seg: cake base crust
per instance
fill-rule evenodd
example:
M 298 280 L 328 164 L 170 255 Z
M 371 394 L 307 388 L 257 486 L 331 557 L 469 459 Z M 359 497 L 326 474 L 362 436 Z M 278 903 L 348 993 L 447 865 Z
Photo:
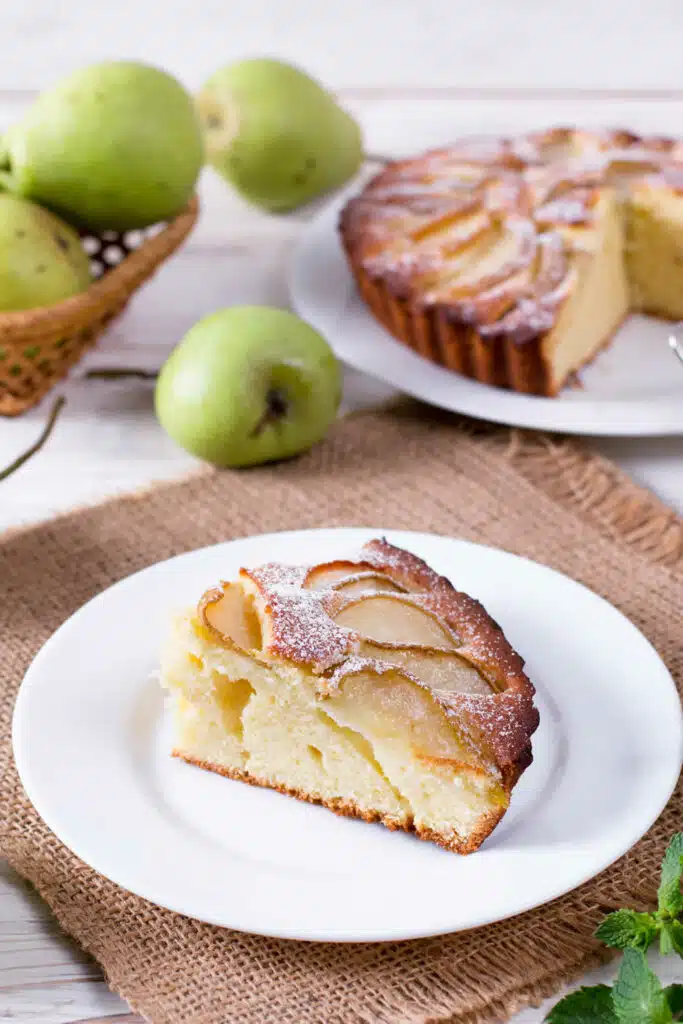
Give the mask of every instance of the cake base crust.
M 267 788 L 302 801 L 325 807 L 341 817 L 360 819 L 369 823 L 380 823 L 392 831 L 404 831 L 415 835 L 422 840 L 432 842 L 450 852 L 466 855 L 475 852 L 494 829 L 505 813 L 505 808 L 493 811 L 481 819 L 478 826 L 465 841 L 453 835 L 445 835 L 431 829 L 416 825 L 410 817 L 403 821 L 375 811 L 365 811 L 352 801 L 336 798 L 331 800 L 258 777 L 243 769 L 231 768 L 195 758 L 175 748 L 171 755 L 189 764 L 234 780 L 263 788 Z

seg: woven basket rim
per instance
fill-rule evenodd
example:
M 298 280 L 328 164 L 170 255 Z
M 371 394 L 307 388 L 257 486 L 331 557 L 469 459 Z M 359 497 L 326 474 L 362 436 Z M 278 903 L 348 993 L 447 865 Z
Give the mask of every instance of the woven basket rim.
M 54 327 L 61 321 L 68 325 L 76 317 L 81 319 L 90 312 L 96 314 L 111 294 L 119 292 L 125 287 L 127 281 L 138 277 L 141 267 L 160 263 L 177 248 L 191 230 L 199 214 L 199 199 L 195 194 L 182 212 L 170 221 L 156 234 L 142 242 L 139 247 L 128 255 L 99 279 L 92 282 L 86 290 L 52 305 L 23 310 L 0 313 L 0 333 L 5 343 L 6 334 L 39 328 L 43 325 Z

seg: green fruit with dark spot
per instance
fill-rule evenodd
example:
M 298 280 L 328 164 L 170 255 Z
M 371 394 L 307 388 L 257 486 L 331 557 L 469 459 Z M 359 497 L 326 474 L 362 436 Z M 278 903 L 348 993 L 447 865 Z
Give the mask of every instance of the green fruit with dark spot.
M 0 310 L 5 312 L 24 310 L 52 305 L 85 290 L 91 282 L 90 261 L 83 248 L 78 234 L 58 217 L 33 203 L 7 193 L 0 193 Z
M 193 99 L 176 79 L 159 69 L 144 64 L 123 61 L 100 63 L 75 72 L 38 98 L 21 122 L 9 129 L 0 146 L 0 186 L 40 203 L 76 224 L 96 231 L 140 228 L 175 217 L 191 199 L 203 161 L 203 144 L 200 125 Z
M 357 172 L 363 160 L 361 130 L 356 122 L 319 83 L 296 67 L 272 59 L 251 59 L 223 68 L 210 78 L 198 96 L 197 103 L 203 124 L 208 159 L 212 166 L 250 202 L 273 212 L 292 210 L 341 186 Z
M 161 425 L 177 443 L 191 453 L 218 466 L 241 467 L 283 459 L 305 451 L 323 437 L 337 413 L 341 395 L 341 374 L 339 365 L 327 342 L 309 325 L 291 313 L 277 308 L 243 306 L 221 310 L 196 323 L 168 358 L 158 378 L 155 395 L 156 412 Z

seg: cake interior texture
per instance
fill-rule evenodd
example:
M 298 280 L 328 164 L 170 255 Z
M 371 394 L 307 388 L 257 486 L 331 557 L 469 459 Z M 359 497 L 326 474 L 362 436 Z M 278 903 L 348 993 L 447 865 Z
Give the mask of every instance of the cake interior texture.
M 595 229 L 589 232 L 584 230 L 585 238 L 581 239 L 582 228 L 574 228 L 573 237 L 576 286 L 559 312 L 555 327 L 544 337 L 542 344 L 546 364 L 550 369 L 550 390 L 556 393 L 569 377 L 597 354 L 612 337 L 630 310 L 630 289 L 623 255 L 625 235 L 620 202 L 612 192 L 602 197 L 595 212 Z
M 358 561 L 300 569 L 272 565 L 241 572 L 238 580 L 210 591 L 196 607 L 178 615 L 162 657 L 162 682 L 169 695 L 174 731 L 174 754 L 195 765 L 323 805 L 338 813 L 414 832 L 451 850 L 466 853 L 476 849 L 505 813 L 515 781 L 530 761 L 530 737 L 537 724 L 532 687 L 522 669 L 522 662 L 483 609 L 407 553 L 378 541 Z M 418 589 L 418 569 L 425 589 Z
M 624 208 L 625 231 L 626 235 L 625 262 L 630 293 L 630 309 L 672 320 L 683 319 L 683 194 L 675 194 L 645 186 L 633 189 Z

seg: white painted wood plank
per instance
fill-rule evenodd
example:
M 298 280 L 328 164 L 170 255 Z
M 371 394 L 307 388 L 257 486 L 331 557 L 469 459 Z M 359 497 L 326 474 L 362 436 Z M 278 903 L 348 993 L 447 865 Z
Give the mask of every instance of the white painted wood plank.
M 126 1003 L 111 991 L 103 981 L 85 981 L 53 985 L 44 985 L 5 991 L 0 990 L 0 1024 L 70 1024 L 82 1021 L 94 1022 L 96 1018 L 100 1019 L 106 1015 L 116 1015 L 112 1024 L 125 1024 L 132 1021 L 141 1021 L 139 1017 L 130 1015 L 130 1010 Z
M 15 990 L 22 986 L 37 986 L 48 982 L 61 984 L 102 977 L 96 964 L 86 957 L 75 943 L 66 938 L 43 902 L 31 888 L 0 860 L 0 1007 L 2 1003 L 2 993 L 8 989 Z
M 430 85 L 567 86 L 679 86 L 681 7 L 675 0 L 650 0 L 645 7 L 639 0 L 577 0 L 549 3 L 544 0 L 450 0 L 398 0 L 370 3 L 365 0 L 345 0 L 343 8 L 330 4 L 312 4 L 307 0 L 253 0 L 244 7 L 212 0 L 192 4 L 184 0 L 165 0 L 162 18 L 156 0 L 118 0 L 113 5 L 89 0 L 27 0 L 0 6 L 0 37 L 4 40 L 0 84 L 15 89 L 44 86 L 76 65 L 108 57 L 140 58 L 169 67 L 194 89 L 219 65 L 249 55 L 274 54 L 300 63 L 335 87 L 355 85 L 410 86 Z

